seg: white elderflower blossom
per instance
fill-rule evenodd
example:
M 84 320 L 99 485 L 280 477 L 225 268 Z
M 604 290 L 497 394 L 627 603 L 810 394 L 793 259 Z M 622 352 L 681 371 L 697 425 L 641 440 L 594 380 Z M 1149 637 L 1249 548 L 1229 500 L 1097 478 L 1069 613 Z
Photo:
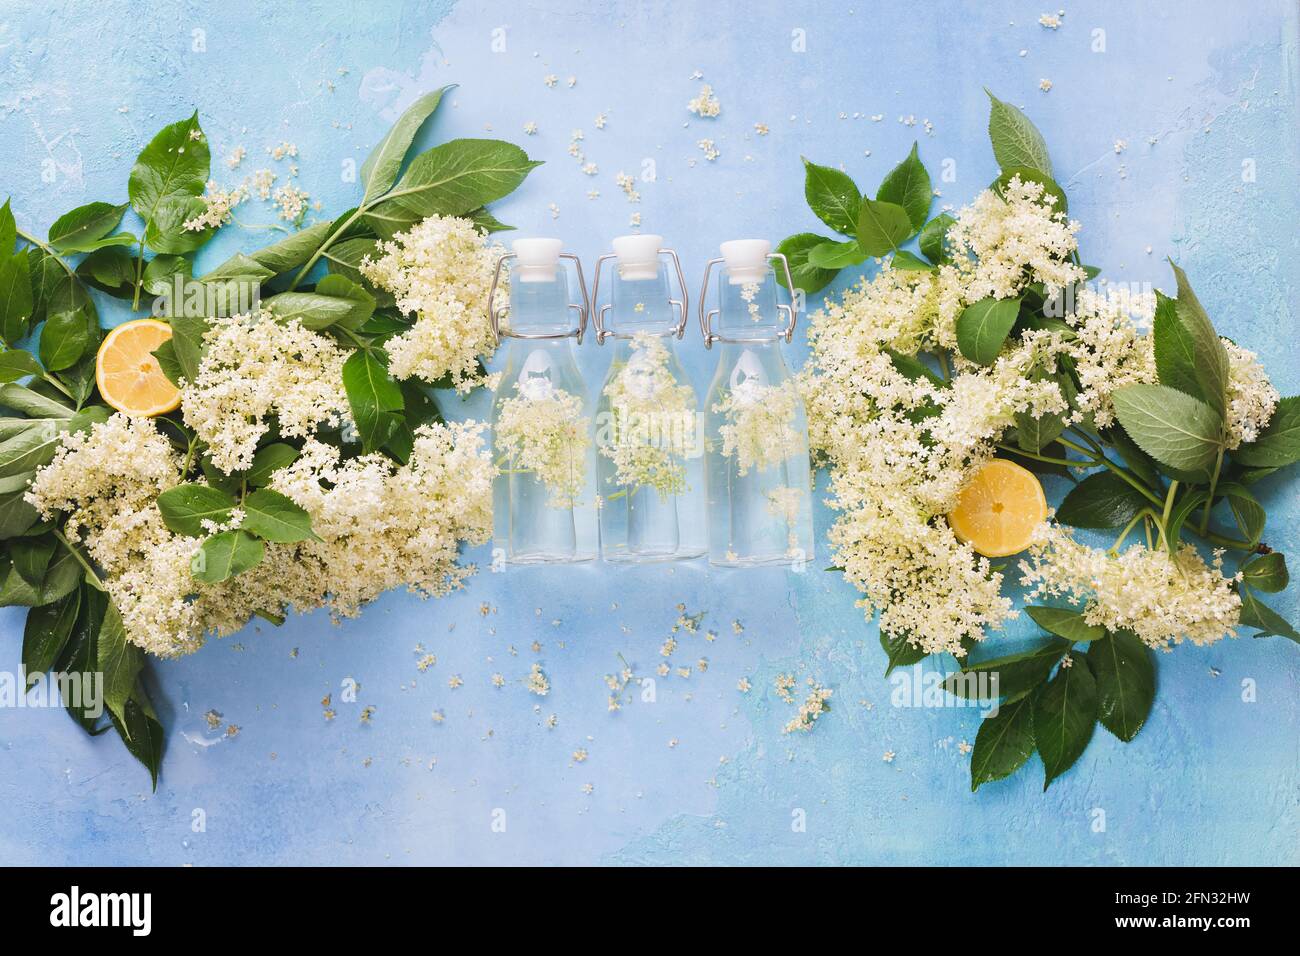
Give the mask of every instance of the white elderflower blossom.
M 713 412 L 724 417 L 718 431 L 723 443 L 721 455 L 736 458 L 738 475 L 745 476 L 752 467 L 763 471 L 789 458 L 801 445 L 800 437 L 794 426 L 800 403 L 799 390 L 793 378 L 776 385 L 762 385 L 749 378 L 727 391 L 722 400 L 713 406 Z
M 205 205 L 204 213 L 183 222 L 184 231 L 200 231 L 206 228 L 215 228 L 232 221 L 232 209 L 248 197 L 247 187 L 240 185 L 231 190 L 222 190 L 214 179 L 207 183 L 205 196 L 201 197 Z
M 1229 362 L 1228 405 L 1227 409 L 1228 449 L 1234 449 L 1245 443 L 1254 442 L 1270 420 L 1280 400 L 1279 392 L 1272 384 L 1255 353 L 1240 347 L 1224 338 L 1222 343 L 1227 353 Z
M 522 389 L 516 384 L 518 394 L 505 398 L 499 405 L 495 427 L 495 444 L 500 457 L 497 465 L 530 472 L 549 490 L 548 504 L 553 508 L 576 507 L 585 483 L 585 453 L 590 440 L 588 418 L 582 414 L 581 398 L 548 384 Z
M 1242 600 L 1232 588 L 1233 579 L 1222 574 L 1222 552 L 1217 551 L 1208 565 L 1193 545 L 1183 542 L 1172 557 L 1167 550 L 1132 545 L 1117 556 L 1076 542 L 1070 530 L 1055 525 L 1047 529 L 1020 564 L 1021 583 L 1030 588 L 1029 601 L 1041 596 L 1062 597 L 1077 605 L 1082 603 L 1085 621 L 1111 630 L 1129 629 L 1153 649 L 1168 650 L 1185 639 L 1197 645 L 1213 644 L 1225 636 L 1236 636 Z
M 697 454 L 697 415 L 694 391 L 690 384 L 679 384 L 669 364 L 671 354 L 661 338 L 647 333 L 638 333 L 631 341 L 631 356 L 622 369 L 610 377 L 603 393 L 610 410 L 609 426 L 601 431 L 598 441 L 600 454 L 614 462 L 616 468 L 615 483 L 630 487 L 649 486 L 665 497 L 682 492 L 686 486 L 686 470 L 684 460 Z
M 1073 326 L 1074 337 L 1066 346 L 1066 353 L 1072 358 L 1080 389 L 1075 401 L 1081 413 L 1091 414 L 1096 427 L 1105 428 L 1114 423 L 1113 394 L 1128 385 L 1153 383 L 1157 381 L 1153 344 L 1150 335 L 1142 335 L 1129 310 L 1133 302 L 1122 294 L 1102 296 L 1084 287 L 1077 291 L 1074 313 L 1066 319 Z M 1139 315 L 1149 319 L 1149 304 L 1143 303 Z
M 712 118 L 720 115 L 721 105 L 710 84 L 702 84 L 696 97 L 690 100 L 687 105 L 687 110 L 703 118 Z
M 293 544 L 267 543 L 264 560 L 250 570 L 213 586 L 194 580 L 190 563 L 202 542 L 167 530 L 156 504 L 157 495 L 182 480 L 180 459 L 152 421 L 116 415 L 86 433 L 68 433 L 51 463 L 37 473 L 28 500 L 44 514 L 68 513 L 68 530 L 102 570 L 108 594 L 121 616 L 128 639 L 151 653 L 170 657 L 197 649 L 209 633 L 225 635 L 241 629 L 255 613 L 280 614 L 328 606 L 336 616 L 355 616 L 361 605 L 402 584 L 423 595 L 443 595 L 474 570 L 457 564 L 459 540 L 480 544 L 490 536 L 492 467 L 479 425 L 430 425 L 417 429 L 409 464 L 400 467 L 379 454 L 342 462 L 339 449 L 308 439 L 298 460 L 274 473 L 272 486 L 309 511 L 317 539 Z
M 394 294 L 399 310 L 416 318 L 413 328 L 387 341 L 391 373 L 398 379 L 416 377 L 431 383 L 448 378 L 458 391 L 465 392 L 481 381 L 479 358 L 491 355 L 496 346 L 487 315 L 492 276 L 503 247 L 489 243 L 469 219 L 432 216 L 377 246 L 378 258 L 364 257 L 360 266 L 362 273 L 377 286 Z M 508 295 L 504 282 L 498 289 L 497 306 L 504 306 Z
M 208 446 L 213 463 L 227 474 L 247 468 L 272 415 L 277 418 L 281 434 L 290 437 L 310 437 L 321 423 L 336 425 L 352 421 L 342 382 L 342 368 L 348 353 L 336 345 L 332 339 L 302 327 L 298 320 L 278 321 L 265 311 L 212 320 L 204 339 L 206 350 L 194 382 L 181 389 L 184 420 Z

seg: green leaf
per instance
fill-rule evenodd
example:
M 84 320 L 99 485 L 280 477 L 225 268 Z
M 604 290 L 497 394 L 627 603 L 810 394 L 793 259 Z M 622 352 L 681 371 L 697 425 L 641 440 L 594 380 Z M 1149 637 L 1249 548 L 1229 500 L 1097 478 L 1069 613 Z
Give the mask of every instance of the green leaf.
M 37 523 L 39 516 L 34 507 L 25 501 L 24 495 L 32 476 L 32 472 L 25 472 L 0 479 L 0 540 L 8 539 L 25 533 Z
M 89 252 L 101 247 L 101 242 L 118 226 L 126 209 L 127 204 L 117 205 L 101 202 L 93 202 L 76 208 L 60 217 L 50 228 L 48 235 L 50 246 L 58 252 L 68 254 Z M 126 244 L 131 244 L 133 237 L 125 236 Z
M 915 141 L 908 157 L 891 171 L 883 180 L 876 196 L 877 200 L 893 203 L 904 208 L 915 230 L 919 230 L 924 226 L 933 198 L 933 189 L 928 171 L 918 157 L 918 146 Z
M 463 218 L 471 220 L 479 230 L 487 234 L 503 231 L 511 231 L 517 227 L 506 224 L 498 220 L 484 208 L 480 208 L 464 214 Z
M 1156 488 L 1160 485 L 1158 472 L 1150 457 L 1135 444 L 1121 428 L 1117 427 L 1102 432 L 1102 439 L 1114 448 L 1127 468 L 1135 475 L 1150 487 Z
M 1113 401 L 1117 417 L 1127 433 L 1141 449 L 1158 461 L 1181 471 L 1191 473 L 1207 472 L 1214 462 L 1223 441 L 1223 418 L 1204 402 L 1164 385 L 1139 384 L 1124 387 L 1114 392 Z
M 1041 184 L 1044 188 L 1043 199 L 1056 198 L 1052 209 L 1057 212 L 1066 212 L 1068 208 L 1068 200 L 1063 190 L 1049 174 L 1039 169 L 1023 166 L 1003 167 L 999 177 L 990 185 L 998 196 L 1005 198 L 1006 189 L 1013 179 L 1018 177 L 1022 183 L 1033 182 Z
M 817 267 L 810 263 L 808 257 L 812 249 L 820 245 L 834 241 L 812 233 L 801 233 L 789 237 L 782 241 L 777 248 L 777 253 L 786 257 L 795 287 L 810 295 L 819 291 L 831 282 L 837 274 L 836 270 Z M 784 270 L 776 269 L 777 283 L 785 288 L 785 279 Z
M 1149 716 L 1156 693 L 1155 668 L 1152 651 L 1130 631 L 1120 630 L 1090 644 L 1086 659 L 1095 677 L 1098 703 L 1097 716 L 1103 726 L 1123 742 L 1132 741 Z
M 0 353 L 0 383 L 11 383 L 28 376 L 43 377 L 43 369 L 32 357 L 30 353 L 22 349 L 11 349 Z
M 906 635 L 887 635 L 881 631 L 879 638 L 882 647 L 885 651 L 887 656 L 887 664 L 886 677 L 898 666 L 908 666 L 918 663 L 927 656 L 927 652 L 908 642 Z
M 219 533 L 205 540 L 199 551 L 191 560 L 191 573 L 196 580 L 206 584 L 215 584 L 242 573 L 256 566 L 264 556 L 265 546 L 262 540 L 243 530 L 239 529 Z
M 260 449 L 256 452 L 246 475 L 246 482 L 252 486 L 262 486 L 268 483 L 273 472 L 290 464 L 297 459 L 299 452 L 290 445 L 282 443 L 272 443 Z
M 819 269 L 838 270 L 858 265 L 865 261 L 868 257 L 855 239 L 842 242 L 826 242 L 811 248 L 807 256 L 808 264 Z
M 240 527 L 266 541 L 288 543 L 314 539 L 309 513 L 286 496 L 271 489 L 264 488 L 253 492 L 246 497 L 241 505 L 246 513 Z
M 341 275 L 328 275 L 320 281 L 315 292 L 284 292 L 264 300 L 263 305 L 282 321 L 297 320 L 306 328 L 319 332 L 335 325 L 354 330 L 362 324 L 374 313 L 375 298 L 356 283 Z
M 1275 468 L 1292 464 L 1300 460 L 1300 396 L 1290 396 L 1281 399 L 1268 424 L 1254 442 L 1242 445 L 1231 453 L 1235 463 L 1252 467 Z
M 926 223 L 921 230 L 918 242 L 922 254 L 932 262 L 938 264 L 948 261 L 948 257 L 945 247 L 945 240 L 948 229 L 955 221 L 954 217 L 945 212 Z
M 17 238 L 17 229 L 15 220 L 10 207 L 10 202 L 7 198 L 5 202 L 0 208 L 0 259 L 7 257 L 13 253 Z
M 56 602 L 31 609 L 26 616 L 22 653 L 22 664 L 26 679 L 26 688 L 30 690 L 37 676 L 50 670 L 69 641 L 80 607 L 80 590 L 75 590 Z
M 1041 171 L 1051 176 L 1052 169 L 1045 141 L 1033 123 L 1016 107 L 1002 101 L 986 90 L 991 102 L 988 130 L 994 154 L 1001 168 L 1027 167 Z
M 1030 617 L 1043 629 L 1070 642 L 1087 642 L 1097 640 L 1105 635 L 1105 629 L 1099 626 L 1088 624 L 1080 612 L 1064 608 L 1030 605 L 1025 608 Z
M 1166 549 L 1171 556 L 1175 556 L 1180 546 L 1180 537 L 1182 526 L 1195 510 L 1202 506 L 1208 497 L 1206 489 L 1191 489 L 1175 502 L 1166 525 Z
M 1226 498 L 1238 529 L 1249 546 L 1246 550 L 1254 550 L 1261 540 L 1266 520 L 1266 513 L 1264 508 L 1250 491 L 1243 485 L 1233 482 L 1221 482 L 1217 488 L 1217 492 Z
M 522 149 L 507 142 L 483 139 L 456 139 L 432 148 L 415 157 L 386 199 L 367 212 L 363 219 L 380 235 L 386 238 L 431 215 L 461 215 L 505 196 L 514 191 L 540 162 L 530 160 Z
M 54 665 L 54 671 L 71 675 L 79 673 L 83 688 L 90 685 L 90 681 L 97 678 L 96 646 L 101 626 L 108 604 L 108 599 L 105 593 L 87 584 L 80 586 L 80 606 L 70 637 Z M 100 715 L 65 700 L 66 709 L 74 721 L 85 731 L 93 736 L 103 731 L 98 725 Z
M 938 388 L 946 387 L 948 383 L 940 376 L 926 365 L 916 356 L 903 354 L 885 346 L 882 350 L 888 355 L 894 368 L 901 374 L 910 380 L 914 381 L 923 377 Z
M 134 756 L 149 770 L 153 789 L 156 790 L 164 745 L 164 731 L 140 682 L 126 702 L 121 720 L 110 711 L 110 718 L 128 751 Z
M 1067 642 L 1053 638 L 1028 650 L 968 664 L 961 671 L 946 675 L 943 688 L 956 696 L 968 699 L 993 699 L 1002 698 L 1009 702 L 1019 699 L 1046 680 L 1052 669 L 1070 649 Z M 979 680 L 979 675 L 988 675 L 982 686 Z
M 1181 328 L 1185 331 L 1190 348 L 1192 364 L 1190 373 L 1199 387 L 1198 391 L 1188 393 L 1203 400 L 1222 417 L 1226 416 L 1227 398 L 1229 387 L 1229 363 L 1226 351 L 1208 316 L 1193 292 L 1182 269 L 1170 262 L 1177 280 L 1178 297 L 1175 303 L 1175 313 Z M 1157 370 L 1164 385 L 1164 372 L 1160 364 L 1160 340 L 1156 339 Z
M 971 760 L 971 791 L 976 791 L 981 785 L 1007 777 L 1026 762 L 1035 749 L 1035 742 L 1031 703 L 1033 694 L 1000 707 L 996 715 L 984 719 L 977 734 Z
M 956 332 L 959 349 L 966 358 L 983 365 L 989 365 L 994 362 L 1015 322 L 1020 306 L 1020 299 L 1004 299 L 986 298 L 966 307 L 957 320 Z
M 31 586 L 38 589 L 43 585 L 50 562 L 59 546 L 59 541 L 52 535 L 46 534 L 38 537 L 21 539 L 11 543 L 10 550 L 13 568 Z
M 343 369 L 343 381 L 354 421 L 365 453 L 376 450 L 386 442 L 402 419 L 403 399 L 399 386 L 389 375 L 386 363 L 370 351 L 356 351 L 345 363 Z
M 238 504 L 233 497 L 220 489 L 195 483 L 186 483 L 167 489 L 158 496 L 157 505 L 166 527 L 174 533 L 195 537 L 200 537 L 208 533 L 203 525 L 204 521 L 222 523 L 229 522 L 231 510 Z
M 1258 637 L 1278 635 L 1300 643 L 1300 633 L 1276 612 L 1261 602 L 1249 587 L 1239 589 L 1242 602 L 1240 616 L 1240 625 L 1257 628 L 1259 632 L 1253 636 Z
M 34 306 L 27 249 L 16 253 L 0 258 L 0 338 L 10 347 L 28 335 Z
M 273 244 L 249 254 L 250 258 L 277 275 L 299 267 L 306 263 L 333 231 L 336 220 L 314 224 Z
M 129 299 L 133 296 L 135 276 L 135 259 L 122 247 L 111 246 L 97 250 L 86 257 L 76 268 L 76 275 L 85 283 L 118 298 Z
M 181 254 L 195 251 L 208 241 L 216 230 L 211 226 L 196 230 L 186 228 L 185 223 L 203 215 L 207 207 L 203 199 L 195 196 L 169 197 L 159 202 L 147 223 L 143 238 L 146 245 L 157 252 L 167 254 Z
M 1017 412 L 1016 417 L 1017 443 L 1021 449 L 1032 453 L 1039 454 L 1059 438 L 1066 426 L 1063 413 L 1052 412 L 1036 417 L 1026 412 Z
M 1242 580 L 1244 584 L 1262 592 L 1275 593 L 1285 589 L 1289 582 L 1289 574 L 1283 553 L 1271 552 L 1251 559 L 1241 566 Z
M 908 250 L 897 250 L 890 259 L 890 267 L 896 270 L 908 271 L 933 272 L 935 268 L 931 263 L 927 262 Z
M 61 429 L 58 422 L 42 421 L 0 443 L 0 478 L 31 472 L 45 465 L 53 458 L 61 439 Z
M 168 320 L 172 330 L 171 342 L 176 362 L 186 380 L 193 383 L 197 378 L 204 350 L 203 340 L 210 327 L 208 321 L 203 317 L 177 315 Z
M 182 280 L 182 295 L 185 289 L 185 283 L 192 278 L 192 265 L 188 258 L 177 255 L 158 255 L 145 264 L 142 274 L 142 287 L 144 291 L 156 296 L 166 294 L 174 297 L 176 292 L 175 285 L 175 277 L 179 275 Z M 178 308 L 173 308 L 172 312 L 179 312 Z
M 131 171 L 128 183 L 128 194 L 131 206 L 147 224 L 154 219 L 161 205 L 170 200 L 201 196 L 210 173 L 210 150 L 199 125 L 197 111 L 190 118 L 164 127 L 140 153 Z M 197 139 L 193 138 L 195 131 L 199 134 Z
M 402 164 L 416 134 L 425 121 L 437 108 L 444 93 L 454 87 L 448 86 L 422 95 L 407 108 L 372 151 L 361 167 L 361 178 L 364 188 L 362 203 L 367 204 L 384 194 L 396 181 Z
M 133 692 L 137 678 L 144 664 L 144 655 L 140 648 L 127 640 L 124 624 L 115 605 L 110 601 L 106 608 L 96 644 L 96 666 L 103 676 L 104 702 L 112 714 L 119 720 L 124 720 L 126 702 Z
M 65 547 L 61 547 L 54 553 L 45 572 L 44 579 L 36 591 L 34 606 L 40 606 L 54 602 L 62 598 L 77 588 L 84 577 L 84 569 L 70 551 Z
M 805 170 L 805 197 L 811 209 L 824 223 L 837 232 L 853 236 L 857 233 L 858 214 L 862 197 L 854 181 L 846 173 L 832 167 L 818 165 L 803 158 Z
M 40 358 L 48 370 L 57 371 L 70 367 L 78 361 L 90 345 L 92 336 L 86 315 L 79 310 L 60 312 L 49 315 L 41 333 L 39 345 Z
M 869 256 L 880 257 L 900 248 L 916 231 L 905 209 L 899 205 L 863 197 L 860 204 L 856 230 L 857 239 L 861 247 Z
M 1071 666 L 1062 666 L 1054 677 L 1035 697 L 1033 712 L 1034 737 L 1045 768 L 1044 791 L 1059 776 L 1071 767 L 1086 748 L 1091 738 L 1098 716 L 1098 697 L 1096 683 L 1085 657 L 1080 655 L 1071 659 Z
M 1104 528 L 1123 527 L 1151 503 L 1137 489 L 1112 472 L 1108 470 L 1088 476 L 1069 492 L 1057 510 L 1056 519 L 1061 523 L 1081 528 Z

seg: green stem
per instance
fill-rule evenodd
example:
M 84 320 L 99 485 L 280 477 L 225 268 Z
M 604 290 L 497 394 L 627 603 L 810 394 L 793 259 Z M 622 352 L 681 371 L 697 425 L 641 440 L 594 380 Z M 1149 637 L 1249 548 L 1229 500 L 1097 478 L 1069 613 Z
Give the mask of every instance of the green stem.
M 336 238 L 345 233 L 348 227 L 368 211 L 370 207 L 366 205 L 362 205 L 345 221 L 341 227 L 334 229 L 325 241 L 307 261 L 295 276 L 288 287 L 288 291 L 293 291 L 312 269 L 322 256 L 331 246 Z M 386 199 L 398 194 L 390 194 L 382 198 Z
M 1220 445 L 1218 451 L 1199 530 L 1202 536 L 1206 535 L 1208 531 L 1211 510 L 1213 505 L 1215 489 L 1220 475 L 1224 454 L 1224 446 Z
M 1154 518 L 1154 513 L 1148 509 L 1141 509 L 1124 528 L 1114 543 L 1108 551 L 1112 556 L 1117 555 L 1120 547 L 1136 525 L 1140 521 L 1149 516 Z
M 102 580 L 93 567 L 80 552 L 65 536 L 62 531 L 56 528 L 52 533 L 72 555 L 84 569 L 90 583 L 100 591 L 107 591 Z
M 1163 500 L 1151 491 L 1148 487 L 1104 455 L 1095 455 L 1076 443 L 1064 438 L 1059 439 L 1064 446 L 1087 456 L 1096 464 L 1106 467 L 1137 490 L 1153 504 L 1157 506 L 1163 506 Z
M 144 262 L 144 240 L 142 236 L 139 241 L 136 262 L 136 269 L 133 298 L 132 303 L 132 311 L 138 311 L 142 284 L 142 274 Z
M 36 246 L 58 261 L 71 278 L 76 279 L 75 272 L 62 258 L 56 251 L 45 242 L 35 237 L 21 229 L 16 229 L 17 236 L 32 245 Z
M 1158 524 L 1161 540 L 1164 546 L 1172 550 L 1172 544 L 1169 540 L 1167 530 L 1169 520 L 1176 495 L 1180 482 L 1176 480 L 1172 480 L 1167 492 L 1161 517 Z
M 1058 458 L 1030 452 L 1009 445 L 997 444 L 997 448 L 1023 457 L 1042 462 L 1076 468 L 1091 467 L 1091 463 L 1089 462 Z

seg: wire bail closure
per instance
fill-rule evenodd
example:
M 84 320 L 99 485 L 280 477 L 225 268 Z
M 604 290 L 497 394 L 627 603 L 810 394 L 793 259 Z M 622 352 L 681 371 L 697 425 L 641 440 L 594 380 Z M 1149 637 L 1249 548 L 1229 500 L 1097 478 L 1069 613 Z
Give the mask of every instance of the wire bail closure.
M 593 316 L 597 343 L 603 345 L 606 338 L 617 333 L 608 329 L 605 324 L 605 315 L 612 306 L 612 302 L 601 305 L 599 301 L 599 291 L 603 264 L 608 260 L 619 258 L 616 253 L 608 253 L 600 256 L 596 263 L 591 300 L 595 311 Z M 670 299 L 670 304 L 677 307 L 679 318 L 671 332 L 679 341 L 683 338 L 688 315 L 689 305 L 683 270 L 677 253 L 672 248 L 661 248 L 656 251 L 658 256 L 668 256 L 672 261 L 681 293 L 681 299 Z
M 699 321 L 706 349 L 711 349 L 713 342 L 740 342 L 753 340 L 742 340 L 730 339 L 712 332 L 712 318 L 721 313 L 719 308 L 706 310 L 707 298 L 711 271 L 715 265 L 723 263 L 726 259 L 719 257 L 708 261 L 703 279 L 698 308 Z M 784 329 L 777 332 L 774 338 L 783 338 L 787 344 L 791 343 L 796 324 L 796 315 L 793 292 L 794 286 L 787 258 L 783 253 L 775 252 L 765 256 L 769 261 L 780 259 L 786 279 L 786 288 L 791 291 L 792 304 L 777 304 L 778 311 L 784 311 L 788 318 L 788 323 Z
M 495 341 L 499 345 L 503 337 L 533 340 L 546 340 L 576 337 L 577 344 L 581 345 L 586 331 L 591 300 L 588 295 L 584 275 L 579 257 L 571 253 L 560 253 L 558 258 L 571 260 L 574 265 L 582 298 L 582 303 L 569 303 L 569 309 L 578 309 L 579 317 L 578 327 L 564 332 L 546 333 L 525 333 L 506 330 L 502 332 L 501 323 L 502 310 L 496 307 L 496 295 L 503 265 L 508 260 L 517 258 L 516 253 L 509 251 L 498 258 L 489 292 L 488 303 L 488 315 Z

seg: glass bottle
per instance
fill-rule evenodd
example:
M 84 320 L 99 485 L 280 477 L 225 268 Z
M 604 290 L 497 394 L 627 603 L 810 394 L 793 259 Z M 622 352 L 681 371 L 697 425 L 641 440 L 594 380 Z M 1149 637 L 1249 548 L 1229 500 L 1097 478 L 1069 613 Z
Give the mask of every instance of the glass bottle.
M 613 240 L 614 252 L 598 259 L 593 291 L 597 343 L 614 340 L 612 361 L 597 400 L 596 434 L 602 556 L 609 562 L 651 562 L 699 557 L 705 553 L 707 537 L 704 519 L 703 428 L 696 393 L 678 359 L 674 343 L 684 334 L 688 304 L 680 263 L 674 251 L 662 248 L 661 235 L 629 235 Z M 599 300 L 602 265 L 614 259 L 610 302 L 602 305 Z M 673 299 L 665 256 L 672 260 L 681 298 Z
M 574 343 L 580 344 L 585 332 L 589 305 L 580 263 L 573 254 L 562 253 L 560 239 L 515 239 L 512 252 L 499 259 L 489 307 L 493 329 L 504 352 L 503 367 L 492 405 L 491 426 L 495 462 L 499 470 L 493 486 L 495 556 L 515 564 L 587 561 L 596 558 L 599 548 L 590 398 L 575 359 Z M 515 260 L 509 276 L 509 307 L 503 326 L 494 289 L 507 260 Z M 568 277 L 559 260 L 573 260 L 581 292 L 581 305 L 570 302 Z M 576 329 L 571 312 L 578 311 Z
M 793 287 L 784 255 L 772 254 L 767 240 L 737 240 L 721 243 L 722 257 L 708 262 L 698 312 L 706 349 L 720 343 L 717 369 L 706 398 L 706 473 L 710 564 L 733 567 L 790 564 L 800 568 L 813 557 L 812 483 L 804 403 L 782 355 L 779 340 L 791 341 L 796 317 L 793 304 L 779 303 L 777 282 L 769 260 L 780 260 L 789 289 Z M 717 308 L 705 310 L 710 274 L 717 265 Z

